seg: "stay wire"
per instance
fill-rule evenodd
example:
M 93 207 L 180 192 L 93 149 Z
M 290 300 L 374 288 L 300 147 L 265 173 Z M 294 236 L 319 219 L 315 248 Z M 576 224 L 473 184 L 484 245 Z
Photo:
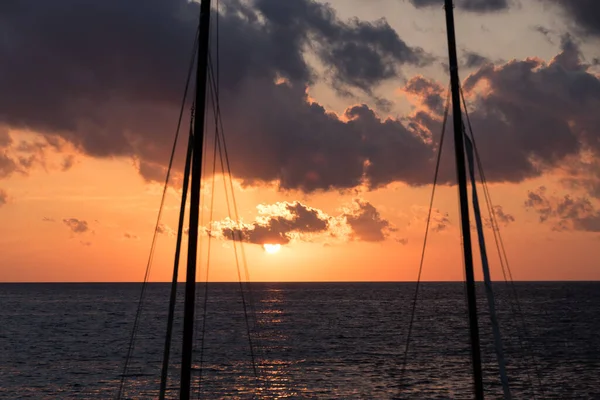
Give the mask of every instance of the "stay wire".
M 212 233 L 209 226 L 207 249 L 206 270 L 205 274 L 202 321 L 200 344 L 200 357 L 198 398 L 200 398 L 202 387 L 203 370 L 204 362 L 205 339 L 208 303 L 209 275 L 212 244 Z M 213 160 L 211 182 L 211 195 L 209 211 L 209 224 L 212 224 L 214 209 L 215 187 L 215 179 L 217 159 L 217 140 L 218 134 L 216 130 L 215 131 L 213 150 Z M 209 85 L 209 94 L 212 89 Z
M 181 103 L 175 134 L 174 141 L 171 152 L 160 203 L 149 255 L 138 301 L 138 305 L 128 346 L 128 349 L 119 386 L 117 397 L 118 400 L 122 399 L 125 381 L 131 359 L 133 354 L 137 332 L 139 328 L 139 321 L 143 308 L 143 304 L 148 280 L 150 275 L 152 264 L 159 228 L 172 168 L 177 145 L 188 93 L 194 64 L 198 37 L 198 30 L 197 30 L 190 63 L 188 70 L 186 81 Z
M 234 248 L 234 253 L 236 262 L 239 285 L 248 338 L 253 371 L 256 378 L 258 378 L 258 373 L 256 363 L 256 359 L 247 310 L 248 308 L 246 297 L 244 293 L 241 271 L 239 267 L 240 264 L 235 234 L 235 230 L 232 230 L 232 237 Z M 230 205 L 227 183 L 227 176 L 223 156 L 224 150 L 221 141 L 223 135 L 222 126 L 222 121 L 220 113 L 219 99 L 217 97 L 213 104 L 216 104 L 215 115 L 215 122 L 221 135 L 217 135 L 217 146 L 219 153 L 224 185 L 227 208 L 230 216 L 232 215 L 231 210 L 231 203 Z M 214 77 L 214 71 L 212 67 L 212 63 L 209 56 L 209 75 L 213 88 L 211 95 L 216 96 L 215 90 L 216 88 Z M 238 220 L 237 209 L 233 190 L 233 186 L 231 183 L 232 200 L 235 210 L 235 215 L 236 221 Z M 241 241 L 240 237 L 240 246 L 242 246 Z M 229 174 L 230 180 L 231 175 Z
M 515 286 L 510 266 L 497 219 L 495 214 L 494 207 L 481 160 L 477 147 L 464 95 L 461 87 L 460 91 L 470 136 L 473 146 L 487 207 L 490 218 L 492 229 L 504 279 L 506 283 L 510 288 L 514 299 L 514 303 L 509 301 L 511 312 L 516 319 L 521 323 L 521 328 L 525 336 L 528 337 L 528 333 L 518 294 Z M 517 336 L 521 350 L 525 352 L 530 359 L 537 377 L 540 393 L 545 397 L 541 376 L 532 349 L 522 337 L 517 328 Z M 526 374 L 533 391 L 533 397 L 535 400 L 535 392 L 532 378 L 527 369 Z M 517 309 L 515 311 L 515 304 Z
M 434 175 L 432 191 L 431 193 L 424 237 L 416 285 L 411 308 L 411 314 L 406 341 L 400 377 L 400 382 L 404 379 L 410 342 L 414 323 L 414 319 L 416 311 L 416 307 L 421 280 L 429 229 L 433 207 L 434 198 L 438 180 L 441 158 L 446 126 L 448 117 L 450 101 L 450 90 L 448 90 L 442 125 L 441 133 Z M 400 390 L 402 389 L 402 385 L 400 385 Z

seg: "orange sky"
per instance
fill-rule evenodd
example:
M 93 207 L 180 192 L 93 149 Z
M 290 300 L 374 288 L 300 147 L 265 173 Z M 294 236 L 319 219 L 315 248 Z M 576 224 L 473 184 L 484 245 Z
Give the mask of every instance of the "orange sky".
M 22 143 L 46 143 L 44 132 L 0 122 L 0 131 L 11 141 L 0 152 L 13 160 L 33 155 L 33 162 L 17 171 L 3 174 L 0 160 L 0 194 L 6 193 L 0 205 L 0 282 L 104 282 L 138 281 L 143 278 L 162 190 L 161 183 L 147 181 L 139 174 L 139 158 L 124 155 L 95 156 L 64 140 L 58 148 L 41 144 L 37 150 L 23 150 Z M 329 221 L 329 228 L 313 235 L 297 234 L 275 254 L 266 253 L 260 244 L 244 243 L 251 281 L 411 281 L 416 278 L 425 225 L 424 215 L 432 185 L 412 187 L 402 182 L 393 182 L 380 189 L 370 191 L 361 186 L 342 192 L 334 190 L 305 193 L 299 190 L 278 190 L 277 182 L 243 187 L 240 180 L 235 180 L 235 195 L 243 222 L 250 225 L 258 217 L 270 218 L 271 214 L 261 214 L 256 206 L 296 201 Z M 597 200 L 585 187 L 565 184 L 567 166 L 559 165 L 540 176 L 515 183 L 491 183 L 490 190 L 496 205 L 514 219 L 501 226 L 514 280 L 600 280 L 600 251 L 598 230 L 589 226 L 599 217 Z M 361 7 L 359 2 L 332 1 L 341 19 L 355 16 L 372 21 L 386 14 L 391 26 L 409 43 L 418 45 L 443 57 L 445 50 L 440 11 L 416 10 L 403 2 L 384 1 L 381 9 Z M 440 186 L 434 204 L 439 216 L 448 214 L 439 231 L 430 233 L 422 278 L 428 281 L 463 280 L 456 187 Z M 509 59 L 536 55 L 548 63 L 561 51 L 559 42 L 549 43 L 540 34 L 529 29 L 538 15 L 540 24 L 555 20 L 557 14 L 547 9 L 543 15 L 537 5 L 521 10 L 510 10 L 509 14 L 482 16 L 491 28 L 500 26 L 512 15 L 516 32 L 527 32 L 519 37 L 490 32 L 484 34 L 497 40 L 496 54 L 485 54 L 499 65 Z M 425 110 L 421 97 L 412 96 L 403 89 L 405 84 L 400 77 L 390 79 L 377 89 L 377 95 L 394 102 L 387 115 L 379 112 L 380 118 L 411 118 L 417 110 Z M 361 102 L 373 103 L 373 95 L 349 99 L 339 95 L 325 79 L 310 86 L 310 97 L 327 109 L 341 115 L 345 109 Z M 211 281 L 237 280 L 232 242 L 216 238 L 212 240 Z M 160 233 L 150 281 L 170 281 L 175 241 L 173 234 Z M 375 232 L 375 226 L 363 225 L 374 234 L 382 234 L 385 240 L 367 240 L 349 225 L 350 217 L 360 218 L 355 200 L 374 206 L 385 229 Z M 472 33 L 482 27 L 474 15 L 461 16 L 458 9 L 460 52 L 484 47 L 483 40 Z M 180 190 L 169 189 L 162 222 L 170 230 L 176 229 Z M 439 64 L 420 69 L 412 65 L 402 71 L 410 78 L 420 72 L 430 79 L 443 82 L 447 79 Z M 535 209 L 524 206 L 529 194 L 544 186 L 544 199 L 554 212 L 543 223 L 544 204 Z M 214 220 L 221 223 L 227 216 L 221 175 L 216 182 Z M 493 279 L 502 280 L 491 230 L 486 229 Z M 582 208 L 572 208 L 577 216 L 560 214 L 561 201 L 566 195 Z M 400 6 L 422 30 L 411 30 L 395 12 Z M 582 54 L 591 59 L 598 55 L 591 39 L 581 43 Z M 207 239 L 203 236 L 199 277 L 204 277 Z M 203 207 L 204 225 L 208 225 L 208 194 Z M 480 263 L 476 261 L 476 278 L 481 278 Z M 169 114 L 174 126 L 177 112 Z M 336 237 L 329 235 L 338 223 Z M 324 68 L 315 61 L 316 71 Z M 477 68 L 465 69 L 476 74 Z M 554 29 L 565 29 L 566 23 Z M 597 74 L 592 67 L 590 76 Z

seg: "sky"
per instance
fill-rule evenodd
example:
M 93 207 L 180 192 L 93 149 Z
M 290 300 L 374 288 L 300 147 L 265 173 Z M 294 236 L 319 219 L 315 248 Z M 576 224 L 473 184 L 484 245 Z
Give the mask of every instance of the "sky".
M 449 82 L 444 12 L 441 0 L 222 0 L 213 2 L 211 57 L 218 74 L 220 105 L 232 176 L 223 175 L 218 157 L 213 175 L 214 121 L 208 117 L 202 200 L 199 280 L 217 281 L 238 280 L 236 253 L 244 279 L 255 281 L 414 281 L 417 277 Z M 148 261 L 197 26 L 198 4 L 183 0 L 25 1 L 0 3 L 0 272 L 0 282 L 102 282 L 142 280 Z M 455 0 L 459 72 L 469 115 L 514 280 L 600 280 L 600 162 L 600 2 L 593 0 Z M 447 124 L 422 280 L 441 281 L 464 279 L 451 124 Z M 188 97 L 152 261 L 150 281 L 167 281 L 171 278 L 191 101 Z M 503 279 L 488 213 L 484 217 L 493 280 Z M 242 237 L 243 250 L 229 238 Z M 476 278 L 482 277 L 480 263 L 476 259 Z

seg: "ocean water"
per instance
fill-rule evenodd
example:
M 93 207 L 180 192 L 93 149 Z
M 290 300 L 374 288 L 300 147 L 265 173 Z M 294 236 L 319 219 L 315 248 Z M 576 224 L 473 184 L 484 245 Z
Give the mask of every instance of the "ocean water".
M 245 291 L 257 378 L 254 372 L 239 286 L 235 284 L 208 284 L 205 324 L 203 285 L 199 285 L 198 325 L 194 358 L 194 390 L 202 398 L 363 398 L 472 399 L 472 387 L 467 318 L 463 283 L 422 283 L 405 374 L 401 374 L 414 283 L 271 283 L 250 285 L 250 292 Z M 0 399 L 112 399 L 117 393 L 140 290 L 140 284 L 0 284 Z M 504 342 L 509 380 L 514 398 L 563 399 L 600 399 L 600 283 L 515 283 L 528 336 L 520 331 L 520 315 L 512 313 L 510 292 L 504 284 L 496 284 L 497 306 Z M 149 284 L 131 362 L 125 381 L 125 398 L 148 399 L 157 397 L 167 312 L 169 284 Z M 478 288 L 485 390 L 489 399 L 502 397 L 488 314 L 482 287 Z M 181 357 L 181 317 L 176 320 L 168 398 L 177 398 L 178 363 Z

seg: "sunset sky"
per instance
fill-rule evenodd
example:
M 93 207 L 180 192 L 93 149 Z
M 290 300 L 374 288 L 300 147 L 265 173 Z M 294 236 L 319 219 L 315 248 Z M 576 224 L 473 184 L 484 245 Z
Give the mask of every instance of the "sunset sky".
M 209 223 L 212 177 L 209 170 L 203 185 L 202 225 L 213 233 L 210 281 L 237 280 L 233 243 L 226 238 L 232 229 L 241 230 L 251 281 L 410 281 L 416 279 L 449 79 L 443 0 L 219 0 L 219 83 L 224 125 L 241 223 L 228 219 L 222 174 L 215 176 L 213 223 Z M 180 0 L 98 0 L 94 2 L 25 0 L 0 4 L 0 282 L 69 281 L 140 281 L 144 275 L 166 173 L 198 17 L 198 4 Z M 475 135 L 515 280 L 600 280 L 600 3 L 596 0 L 455 0 L 459 71 Z M 423 273 L 423 280 L 463 280 L 463 270 L 451 124 L 447 126 L 440 176 Z M 186 112 L 150 277 L 152 281 L 170 281 L 181 190 L 182 170 L 189 118 Z M 490 228 L 486 230 L 493 280 L 503 279 Z M 205 278 L 207 235 L 202 237 L 200 281 Z M 213 13 L 212 52 L 216 57 L 216 19 Z

